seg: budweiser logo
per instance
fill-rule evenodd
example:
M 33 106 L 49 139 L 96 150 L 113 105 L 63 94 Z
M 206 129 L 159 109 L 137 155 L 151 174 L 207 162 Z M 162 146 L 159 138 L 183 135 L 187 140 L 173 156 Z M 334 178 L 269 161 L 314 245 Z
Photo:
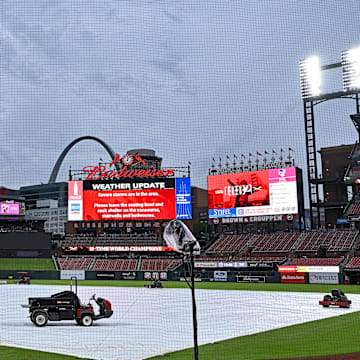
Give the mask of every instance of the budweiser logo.
M 83 171 L 88 174 L 85 180 L 100 180 L 105 179 L 105 180 L 125 178 L 155 178 L 166 177 L 174 175 L 174 169 L 156 169 L 151 164 L 148 168 L 142 169 L 133 169 L 131 168 L 141 163 L 144 167 L 148 164 L 144 161 L 139 154 L 134 155 L 126 154 L 121 159 L 118 153 L 108 167 L 111 167 L 108 170 L 105 165 L 91 166 L 87 166 L 83 168 Z M 115 169 L 111 169 L 115 165 L 121 166 L 120 170 Z

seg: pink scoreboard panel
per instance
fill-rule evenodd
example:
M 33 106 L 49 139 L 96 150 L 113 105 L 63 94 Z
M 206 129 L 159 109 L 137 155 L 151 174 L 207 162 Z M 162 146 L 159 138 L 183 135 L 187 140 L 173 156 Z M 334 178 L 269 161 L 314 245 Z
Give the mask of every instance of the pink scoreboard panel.
M 208 198 L 209 218 L 241 217 L 267 215 L 298 214 L 298 198 L 297 173 L 295 167 L 289 167 L 287 168 L 271 169 L 248 172 L 216 175 L 208 176 Z
M 25 205 L 24 203 L 8 202 L 0 202 L 0 216 L 3 215 L 25 215 Z

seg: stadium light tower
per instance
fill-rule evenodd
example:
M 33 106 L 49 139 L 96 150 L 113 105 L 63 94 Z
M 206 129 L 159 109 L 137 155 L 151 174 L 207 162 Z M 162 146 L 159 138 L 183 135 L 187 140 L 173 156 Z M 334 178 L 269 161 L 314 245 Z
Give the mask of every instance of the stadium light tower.
M 342 59 L 343 81 L 344 91 L 359 90 L 360 88 L 360 47 L 352 49 L 342 52 Z
M 318 177 L 317 156 L 314 114 L 314 107 L 318 104 L 331 99 L 348 98 L 356 99 L 356 114 L 360 113 L 359 97 L 360 89 L 360 47 L 342 52 L 342 61 L 340 62 L 321 66 L 318 57 L 314 56 L 304 60 L 300 61 L 300 81 L 301 91 L 304 107 L 304 114 L 307 161 L 308 185 L 311 228 L 319 228 L 321 224 L 320 219 L 320 208 L 325 206 L 324 202 L 320 202 L 319 191 L 319 185 L 324 184 L 327 180 Z M 321 90 L 321 76 L 323 71 L 332 69 L 342 67 L 343 73 L 343 91 L 323 94 Z M 314 212 L 317 212 L 317 223 L 314 222 Z
M 300 74 L 301 86 L 302 98 L 306 98 L 310 96 L 319 96 L 321 92 L 321 71 L 319 63 L 319 59 L 317 56 L 313 56 L 305 60 L 300 61 Z

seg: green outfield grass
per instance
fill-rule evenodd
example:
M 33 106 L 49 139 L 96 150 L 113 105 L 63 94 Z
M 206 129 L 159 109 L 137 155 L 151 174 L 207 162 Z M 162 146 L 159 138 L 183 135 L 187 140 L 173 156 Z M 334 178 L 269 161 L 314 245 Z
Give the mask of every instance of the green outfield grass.
M 360 312 L 340 316 L 306 323 L 269 331 L 253 335 L 241 337 L 199 347 L 199 359 L 223 360 L 226 359 L 236 360 L 283 359 L 290 359 L 303 357 L 333 355 L 360 352 L 360 344 L 359 340 L 360 336 Z M 188 349 L 172 353 L 161 356 L 149 358 L 148 360 L 184 360 L 192 359 L 193 349 Z
M 0 359 L 3 360 L 60 360 L 72 360 L 79 359 L 81 358 L 58 354 L 38 351 L 29 350 L 17 348 L 10 347 L 0 346 Z
M 298 292 L 316 292 L 325 293 L 329 292 L 334 288 L 341 288 L 346 293 L 360 294 L 360 285 L 346 285 L 342 284 L 334 285 L 308 284 L 255 283 L 242 283 L 220 282 L 196 282 L 196 289 L 223 290 L 239 290 L 262 291 L 275 291 Z M 142 287 L 146 284 L 150 284 L 150 281 L 114 280 L 78 280 L 78 286 L 95 286 L 118 287 Z M 30 283 L 41 285 L 70 285 L 70 280 L 40 280 L 32 279 Z M 165 288 L 189 288 L 185 282 L 173 281 L 164 281 L 163 284 Z M 9 284 L 13 283 L 13 280 L 6 280 Z
M 30 258 L 0 258 L 0 270 L 15 270 L 19 271 L 38 270 L 56 270 L 54 263 L 52 259 Z

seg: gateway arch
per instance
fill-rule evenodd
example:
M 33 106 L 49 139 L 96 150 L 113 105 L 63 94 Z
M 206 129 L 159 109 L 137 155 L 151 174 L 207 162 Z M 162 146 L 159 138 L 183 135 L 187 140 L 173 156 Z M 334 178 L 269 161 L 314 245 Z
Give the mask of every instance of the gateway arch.
M 58 158 L 53 168 L 48 182 L 49 184 L 57 182 L 56 181 L 56 179 L 60 168 L 65 157 L 72 147 L 78 143 L 84 140 L 92 140 L 97 142 L 103 146 L 106 151 L 107 151 L 111 158 L 112 159 L 114 159 L 116 155 L 114 151 L 107 143 L 100 139 L 96 137 L 92 136 L 84 136 L 76 139 L 71 142 L 62 152 Z M 120 170 L 119 166 L 115 163 L 117 170 Z

